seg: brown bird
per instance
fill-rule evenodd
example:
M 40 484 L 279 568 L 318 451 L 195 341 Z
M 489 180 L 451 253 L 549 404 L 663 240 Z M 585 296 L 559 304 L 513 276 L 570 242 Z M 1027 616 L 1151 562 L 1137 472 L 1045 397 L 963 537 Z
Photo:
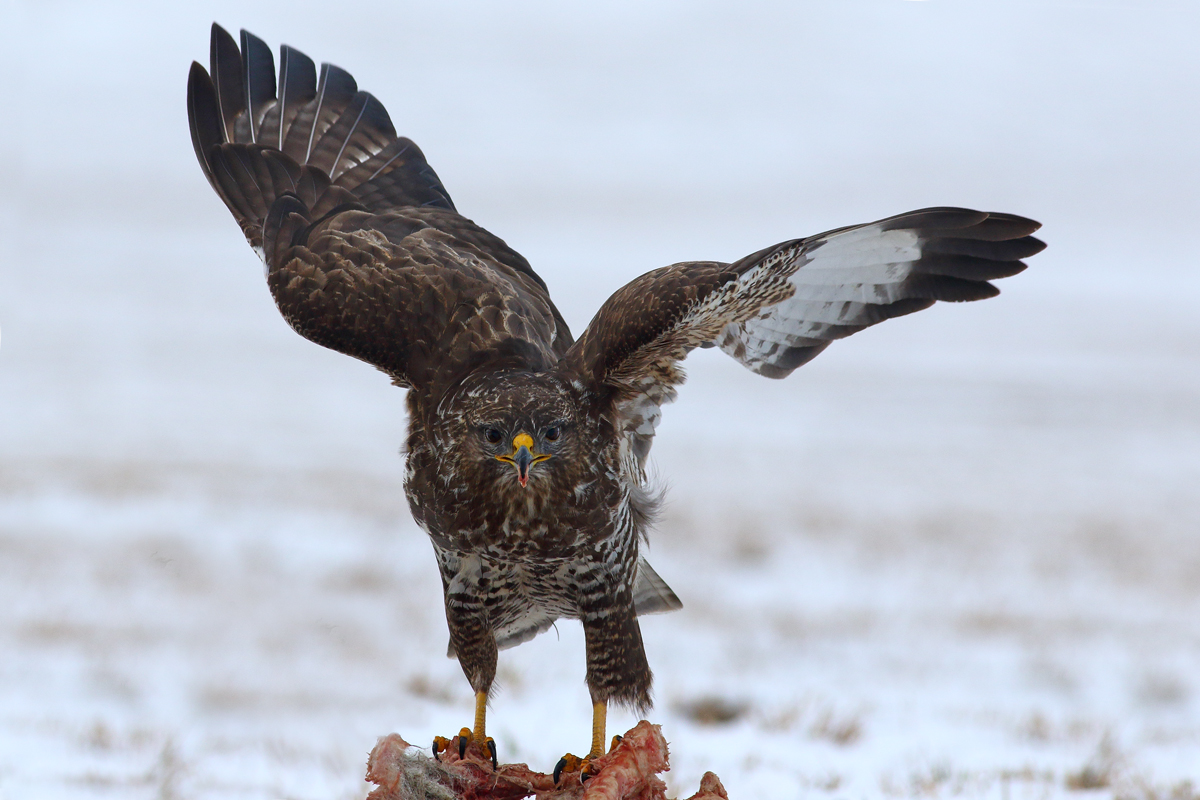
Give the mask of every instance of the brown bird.
M 590 758 L 604 752 L 606 706 L 611 701 L 643 711 L 651 705 L 651 678 L 637 616 L 680 608 L 680 601 L 639 554 L 659 501 L 647 487 L 644 465 L 661 412 L 685 378 L 679 364 L 693 348 L 715 346 L 760 376 L 783 378 L 837 340 L 876 323 L 945 301 L 971 301 L 997 295 L 990 280 L 1014 275 L 1045 245 L 1030 235 L 1040 224 L 1017 216 L 955 208 L 930 208 L 773 245 L 733 263 L 685 262 L 651 271 L 615 292 L 576 341 L 530 263 L 495 236 L 461 215 L 415 143 L 397 135 L 384 107 L 339 67 L 315 63 L 289 45 L 281 47 L 278 77 L 269 47 L 244 30 L 239 43 L 214 23 L 208 72 L 192 63 L 187 98 L 192 141 L 203 172 L 265 264 L 267 283 L 283 317 L 301 336 L 374 365 L 408 392 L 406 493 L 414 518 L 432 539 L 444 590 L 450 645 L 476 695 L 474 726 L 456 737 L 460 750 L 472 742 L 496 755 L 485 729 L 486 705 L 496 671 L 498 650 L 529 640 L 560 618 L 580 619 L 586 639 L 586 678 L 594 708 Z M 587 762 L 567 756 L 558 769 L 587 769 Z

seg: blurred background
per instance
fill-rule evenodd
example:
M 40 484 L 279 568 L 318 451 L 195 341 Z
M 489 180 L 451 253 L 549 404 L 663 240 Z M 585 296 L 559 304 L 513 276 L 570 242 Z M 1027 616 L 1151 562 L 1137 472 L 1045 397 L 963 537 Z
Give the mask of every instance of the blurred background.
M 403 394 L 374 369 L 301 340 L 276 313 L 256 258 L 195 164 L 183 100 L 190 61 L 207 62 L 211 21 L 346 67 L 424 150 L 462 213 L 503 237 L 534 264 L 577 334 L 607 295 L 643 271 L 689 258 L 732 260 L 775 242 L 933 204 L 1016 212 L 1042 221 L 1049 248 L 987 303 L 940 306 L 841 341 L 785 382 L 764 381 L 713 350 L 689 358 L 690 379 L 658 431 L 653 464 L 671 492 L 648 557 L 686 604 L 680 613 L 643 620 L 662 728 L 672 747 L 671 794 L 691 795 L 705 769 L 717 771 L 733 797 L 1060 797 L 1091 789 L 1116 798 L 1195 798 L 1200 788 L 1200 323 L 1196 234 L 1200 203 L 1200 6 L 1128 0 L 567 3 L 101 3 L 8 1 L 2 8 L 5 122 L 0 137 L 0 739 L 0 797 L 357 798 L 375 738 L 395 730 L 417 744 L 457 731 L 470 716 L 471 691 L 445 649 L 445 625 L 433 555 L 402 499 Z M 570 621 L 501 657 L 501 689 L 488 719 L 503 758 L 549 770 L 564 751 L 586 749 L 589 717 L 580 628 Z M 612 733 L 637 721 L 623 712 L 610 718 Z

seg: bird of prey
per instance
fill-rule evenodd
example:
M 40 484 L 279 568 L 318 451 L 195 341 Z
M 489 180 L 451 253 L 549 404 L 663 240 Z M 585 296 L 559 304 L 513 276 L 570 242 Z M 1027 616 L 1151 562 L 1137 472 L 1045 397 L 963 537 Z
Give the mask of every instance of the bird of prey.
M 657 507 L 643 470 L 663 406 L 674 400 L 684 376 L 679 363 L 696 347 L 716 347 L 758 375 L 782 379 L 837 340 L 874 324 L 946 301 L 977 301 L 999 293 L 989 280 L 1016 275 L 1044 244 L 1030 235 L 1040 224 L 1018 216 L 956 208 L 929 208 L 776 244 L 733 262 L 680 262 L 643 274 L 610 296 L 577 340 L 552 302 L 546 283 L 504 241 L 462 216 L 416 144 L 398 135 L 383 105 L 336 65 L 315 63 L 293 47 L 281 46 L 278 71 L 268 46 L 244 30 L 239 43 L 215 23 L 211 30 L 210 71 L 192 63 L 187 102 L 192 139 L 202 170 L 265 265 L 267 284 L 283 317 L 298 333 L 316 343 L 372 364 L 408 391 L 405 491 L 413 516 L 432 541 L 443 586 L 450 645 L 476 695 L 474 724 L 455 737 L 460 750 L 472 742 L 496 759 L 485 729 L 486 705 L 496 671 L 498 650 L 529 640 L 561 618 L 580 619 L 586 640 L 586 679 L 594 709 L 590 759 L 604 753 L 606 707 L 611 701 L 643 711 L 651 705 L 651 678 L 637 616 L 680 608 L 680 600 L 639 554 Z M 588 772 L 588 760 L 566 757 L 558 768 Z M 434 754 L 455 740 L 437 739 Z

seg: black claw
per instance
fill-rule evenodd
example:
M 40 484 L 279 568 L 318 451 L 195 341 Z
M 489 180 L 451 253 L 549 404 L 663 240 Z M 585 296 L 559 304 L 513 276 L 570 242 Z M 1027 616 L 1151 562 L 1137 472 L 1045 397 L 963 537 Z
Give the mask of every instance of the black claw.
M 463 736 L 458 736 L 458 747 L 460 759 L 465 757 L 465 753 L 468 743 L 467 737 Z
M 494 740 L 489 738 L 486 743 L 487 744 L 487 748 L 491 756 L 494 770 L 498 770 L 498 763 L 497 748 Z
M 581 783 L 586 783 L 592 776 L 591 772 L 585 769 L 581 771 L 580 775 L 580 779 Z
M 438 745 L 436 738 L 432 745 L 432 752 L 435 760 L 440 762 L 439 752 Z
M 553 771 L 553 781 L 556 786 L 558 785 L 561 775 L 567 763 L 567 759 L 563 756 L 559 761 Z

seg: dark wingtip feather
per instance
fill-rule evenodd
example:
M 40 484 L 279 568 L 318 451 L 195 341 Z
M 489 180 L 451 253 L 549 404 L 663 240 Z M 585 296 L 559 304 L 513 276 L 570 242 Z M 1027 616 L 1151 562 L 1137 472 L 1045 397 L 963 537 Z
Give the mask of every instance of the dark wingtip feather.
M 280 107 L 276 143 L 277 150 L 284 150 L 284 146 L 290 126 L 300 112 L 302 106 L 315 97 L 317 84 L 315 63 L 304 53 L 286 44 L 280 47 L 280 60 L 278 98 Z
M 987 213 L 964 208 L 950 207 L 931 207 L 901 214 L 883 221 L 882 230 L 912 229 L 926 231 L 960 230 L 976 226 L 989 218 Z
M 999 261 L 1006 261 L 1027 258 L 1044 250 L 1047 245 L 1032 236 L 1025 236 L 1020 238 L 995 241 L 971 238 L 956 238 L 952 237 L 931 239 L 922 245 L 922 255 L 968 256 Z
M 259 142 L 259 127 L 266 112 L 275 99 L 276 81 L 274 60 L 271 50 L 262 40 L 244 29 L 240 32 L 244 74 L 243 83 L 250 125 L 251 141 Z
M 265 42 L 246 30 L 240 31 L 240 44 L 215 21 L 210 29 L 210 70 L 206 75 L 201 67 L 189 80 L 189 109 L 194 147 L 210 181 L 235 214 L 251 242 L 257 246 L 262 223 L 273 199 L 283 192 L 299 192 L 315 210 L 357 198 L 367 207 L 382 211 L 402 207 L 436 206 L 454 210 L 450 197 L 422 154 L 409 140 L 399 138 L 385 106 L 369 93 L 360 92 L 351 74 L 335 65 L 323 64 L 318 80 L 313 60 L 299 50 L 283 44 L 277 73 L 273 55 Z M 213 154 L 223 144 L 252 145 L 248 148 Z M 283 154 L 286 164 L 253 145 Z M 341 188 L 330 194 L 330 181 L 337 180 Z M 315 197 L 318 188 L 329 196 Z M 308 172 L 293 167 L 308 166 Z
M 240 51 L 232 36 L 214 21 L 211 28 L 210 43 L 210 71 L 223 130 L 222 141 L 235 141 L 235 120 L 245 107 L 245 98 L 242 80 L 242 60 Z
M 211 147 L 222 142 L 224 133 L 213 82 L 203 66 L 194 61 L 189 72 L 187 96 L 187 106 L 190 132 L 196 155 L 209 182 L 215 185 L 213 175 L 206 155 Z
M 994 226 L 998 230 L 1003 230 L 1012 234 L 1007 238 L 1014 238 L 1031 235 L 1043 226 L 1040 222 L 1017 215 L 998 212 L 989 212 L 987 225 Z
M 1026 237 L 1038 230 L 1042 226 L 1039 222 L 1015 215 L 989 212 L 983 221 L 965 230 L 958 231 L 954 234 L 959 237 L 994 242 L 1011 240 Z
M 1041 227 L 1039 222 L 1016 215 L 991 212 L 972 212 L 965 209 L 926 209 L 889 220 L 888 229 L 905 228 L 915 231 L 921 239 L 921 258 L 915 263 L 908 289 L 910 296 L 953 302 L 973 301 L 997 296 L 1000 291 L 988 281 L 1013 276 L 1025 270 L 1027 265 L 1020 260 L 1041 252 L 1047 245 L 1029 234 Z
M 357 82 L 350 73 L 336 65 L 324 62 L 321 66 L 320 87 L 321 93 L 331 101 L 335 100 L 343 104 L 348 104 L 358 91 Z
M 915 313 L 930 307 L 940 298 L 916 297 L 908 297 L 889 303 L 869 308 L 864 315 L 865 327 L 890 319 Z
M 991 298 L 999 295 L 999 289 L 985 281 L 970 280 L 965 278 L 941 275 L 914 274 L 910 279 L 910 297 L 949 302 L 967 302 Z
M 1019 238 L 1028 236 L 1040 228 L 1041 224 L 1036 221 L 1013 214 L 977 211 L 963 208 L 947 207 L 938 207 L 917 210 L 892 217 L 882 221 L 882 230 L 911 229 L 936 236 L 941 235 L 989 241 L 1000 241 Z
M 354 98 L 358 91 L 356 81 L 348 72 L 333 64 L 322 63 L 316 91 L 316 106 L 306 123 L 308 134 L 302 163 L 311 164 L 329 173 L 333 165 L 314 160 L 314 151 L 329 127 L 336 123 L 341 114 Z
M 923 254 L 921 259 L 914 266 L 914 273 L 952 277 L 972 281 L 985 281 L 1010 277 L 1026 270 L 1026 265 L 1020 260 L 998 260 L 965 255 Z

